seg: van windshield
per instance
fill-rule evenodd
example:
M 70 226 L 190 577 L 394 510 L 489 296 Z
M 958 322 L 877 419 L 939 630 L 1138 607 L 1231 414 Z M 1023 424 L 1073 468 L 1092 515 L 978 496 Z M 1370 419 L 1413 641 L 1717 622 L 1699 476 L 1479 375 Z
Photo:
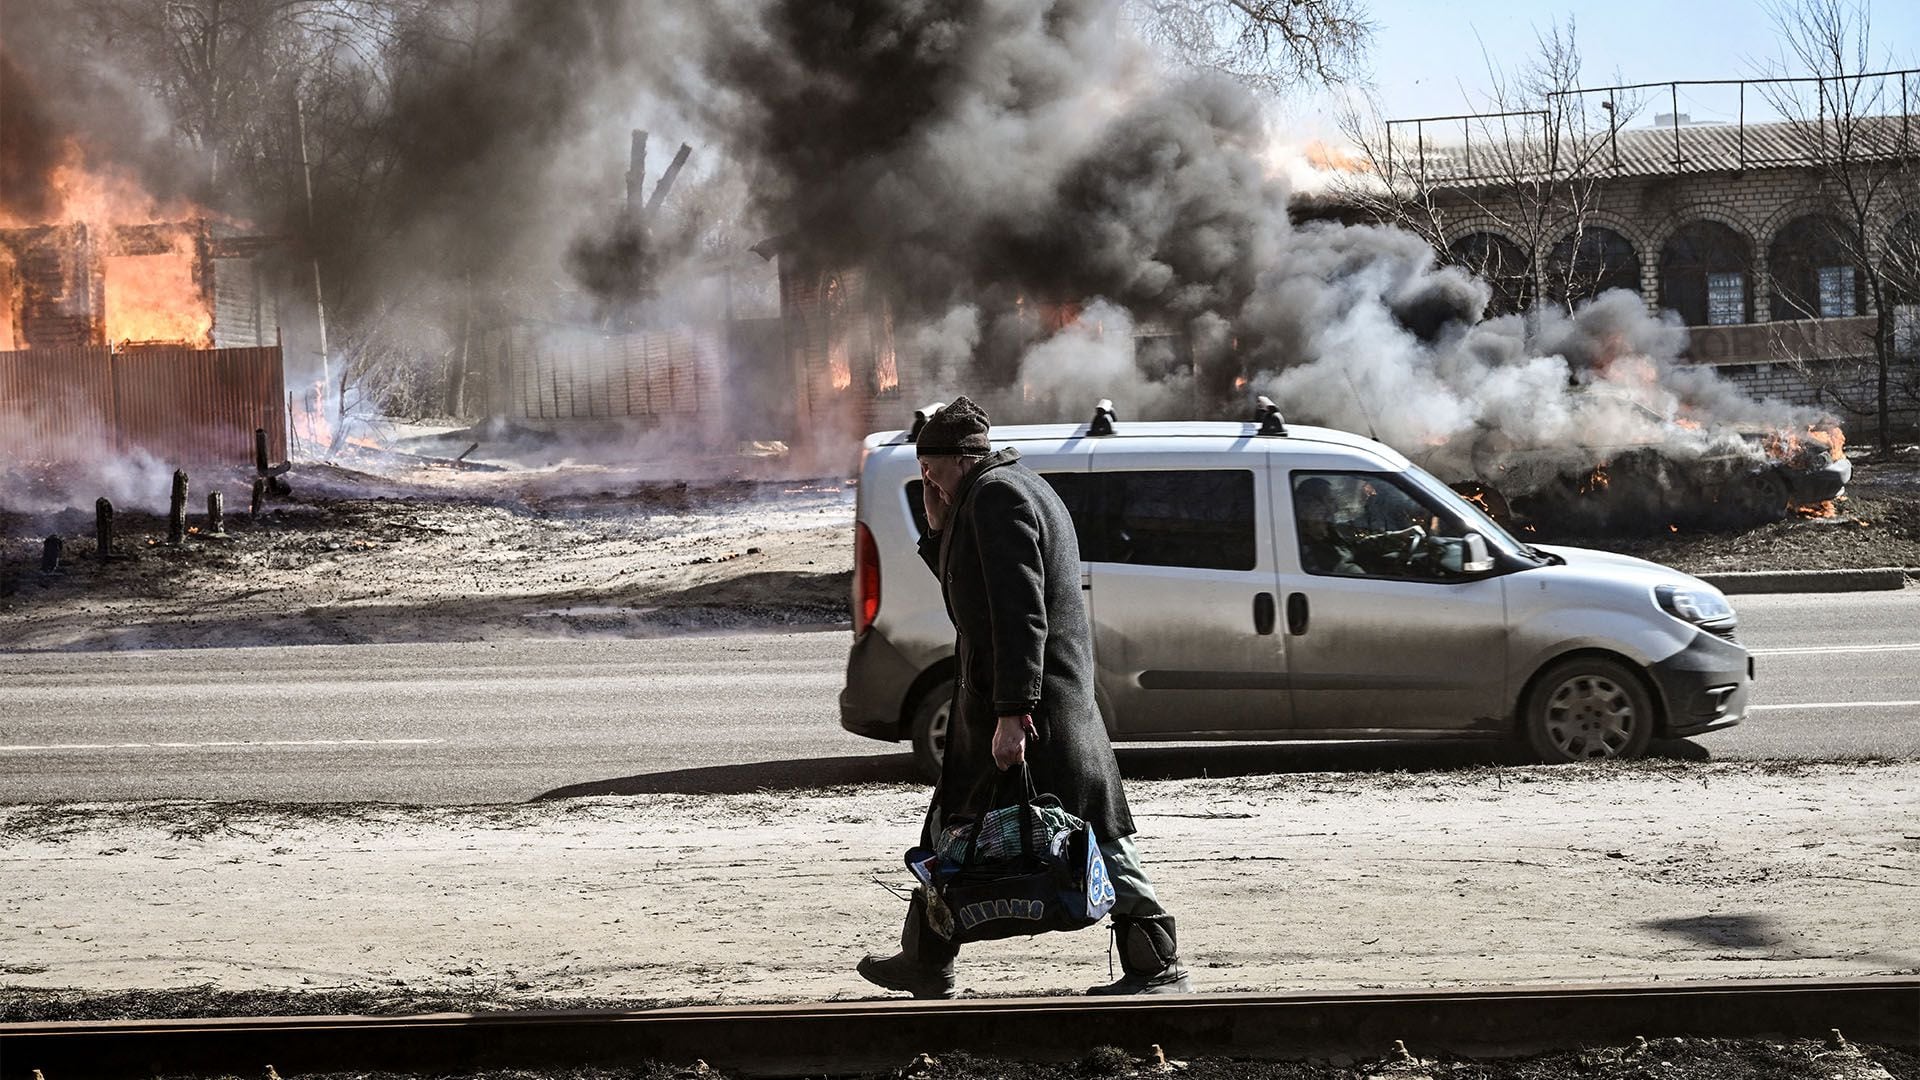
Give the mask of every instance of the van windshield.
M 1404 474 L 1425 493 L 1459 515 L 1461 519 L 1482 534 L 1490 546 L 1498 548 L 1514 556 L 1533 557 L 1532 549 L 1515 538 L 1479 506 L 1461 495 L 1418 466 L 1409 464 Z

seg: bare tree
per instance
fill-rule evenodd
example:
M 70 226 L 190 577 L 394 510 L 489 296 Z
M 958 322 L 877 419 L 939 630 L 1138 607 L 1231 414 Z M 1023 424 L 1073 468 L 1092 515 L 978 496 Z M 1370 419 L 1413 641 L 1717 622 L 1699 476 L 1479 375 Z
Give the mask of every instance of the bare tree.
M 138 58 L 132 69 L 166 106 L 177 130 L 198 149 L 205 166 L 209 191 L 217 191 L 235 148 L 268 113 L 261 107 L 266 94 L 286 77 L 290 65 L 300 68 L 331 49 L 354 49 L 387 31 L 397 10 L 419 0 L 169 0 L 165 4 L 140 0 L 82 0 L 75 8 L 87 32 L 85 38 L 124 71 L 128 56 Z
M 1339 119 L 1343 134 L 1360 149 L 1362 165 L 1336 186 L 1336 197 L 1380 223 L 1403 227 L 1425 238 L 1444 258 L 1487 280 L 1494 288 L 1493 308 L 1500 313 L 1527 312 L 1543 302 L 1568 307 L 1624 275 L 1625 268 L 1590 224 L 1606 171 L 1599 167 L 1613 134 L 1638 111 L 1640 102 L 1620 93 L 1595 102 L 1579 91 L 1581 64 L 1575 24 L 1571 20 L 1540 35 L 1536 59 L 1516 73 L 1507 73 L 1488 57 L 1490 91 L 1486 107 L 1430 122 L 1393 121 L 1383 116 L 1377 102 L 1365 101 L 1347 109 Z M 1477 227 L 1467 237 L 1455 235 L 1469 221 Z
M 1920 148 L 1906 118 L 1913 104 L 1905 99 L 1904 85 L 1876 75 L 1870 15 L 1865 7 L 1845 0 L 1799 0 L 1774 4 L 1769 10 L 1788 56 L 1809 77 L 1793 82 L 1780 64 L 1768 73 L 1781 81 L 1761 84 L 1769 103 L 1804 132 L 1828 217 L 1824 238 L 1844 259 L 1844 266 L 1830 268 L 1834 287 L 1789 291 L 1776 280 L 1774 293 L 1802 318 L 1830 316 L 1818 294 L 1841 289 L 1862 296 L 1873 323 L 1871 338 L 1875 388 L 1872 402 L 1852 402 L 1833 384 L 1823 388 L 1841 404 L 1855 411 L 1874 411 L 1879 444 L 1889 442 L 1896 355 L 1904 349 L 1902 316 L 1920 302 L 1920 223 L 1902 215 L 1920 195 Z M 1845 282 L 1850 274 L 1859 274 L 1860 282 Z
M 1129 0 L 1128 11 L 1141 35 L 1176 60 L 1270 93 L 1312 82 L 1339 83 L 1351 77 L 1371 37 L 1372 27 L 1359 0 Z

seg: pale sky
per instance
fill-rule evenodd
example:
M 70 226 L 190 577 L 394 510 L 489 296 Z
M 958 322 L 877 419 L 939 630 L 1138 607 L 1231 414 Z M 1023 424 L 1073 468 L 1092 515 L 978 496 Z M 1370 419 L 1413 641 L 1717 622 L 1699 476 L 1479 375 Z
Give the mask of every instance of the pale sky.
M 1488 59 L 1512 71 L 1537 54 L 1537 35 L 1570 16 L 1575 18 L 1585 86 L 1670 80 L 1743 78 L 1760 74 L 1760 65 L 1784 56 L 1763 0 L 1610 0 L 1606 2 L 1535 3 L 1494 0 L 1365 0 L 1376 29 L 1367 64 L 1385 109 L 1391 117 L 1446 115 L 1485 109 L 1489 90 Z M 1881 70 L 1920 67 L 1920 1 L 1877 0 L 1867 4 L 1874 52 Z M 1679 109 L 1697 119 L 1734 120 L 1739 101 L 1730 90 L 1697 90 Z M 1290 119 L 1332 135 L 1324 100 L 1289 107 Z M 1670 111 L 1663 97 L 1657 111 Z M 1920 96 L 1920 78 L 1910 86 Z

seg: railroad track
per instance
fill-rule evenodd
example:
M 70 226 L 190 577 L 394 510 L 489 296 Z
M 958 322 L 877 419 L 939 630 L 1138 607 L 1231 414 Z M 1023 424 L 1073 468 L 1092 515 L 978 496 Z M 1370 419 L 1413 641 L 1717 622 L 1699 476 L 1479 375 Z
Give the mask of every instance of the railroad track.
M 30 1080 L 36 1068 L 49 1080 L 216 1074 L 260 1076 L 269 1063 L 288 1074 L 347 1069 L 442 1072 L 467 1069 L 705 1061 L 725 1071 L 761 1076 L 844 1074 L 898 1068 L 919 1053 L 958 1050 L 1022 1060 L 1070 1060 L 1101 1044 L 1141 1053 L 1156 1043 L 1178 1058 L 1211 1055 L 1282 1059 L 1348 1054 L 1377 1057 L 1398 1038 L 1418 1053 L 1500 1056 L 1631 1042 L 1633 1037 L 1819 1037 L 1836 1027 L 1858 1042 L 1920 1044 L 1920 978 L 1879 977 L 1844 980 L 1795 979 L 1263 995 L 1205 994 L 1186 997 L 1101 999 L 1066 997 L 919 1002 L 899 1000 L 772 1006 L 695 1007 L 639 1011 L 521 1012 L 383 1017 L 284 1017 L 138 1021 L 88 1021 L 0 1025 L 0 1080 Z

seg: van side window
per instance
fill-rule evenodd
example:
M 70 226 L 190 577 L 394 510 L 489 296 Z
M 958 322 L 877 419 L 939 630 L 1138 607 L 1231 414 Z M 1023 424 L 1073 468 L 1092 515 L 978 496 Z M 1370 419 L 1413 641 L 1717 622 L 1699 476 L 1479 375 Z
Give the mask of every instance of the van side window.
M 1256 523 L 1254 475 L 1250 470 L 1118 471 L 1093 474 L 1101 489 L 1100 529 L 1096 544 L 1083 543 L 1083 555 L 1091 561 L 1228 570 L 1254 570 L 1256 563 Z
M 1071 515 L 1084 558 L 1090 558 L 1087 554 L 1092 516 L 1092 495 L 1094 486 L 1087 474 L 1078 472 L 1042 472 L 1041 475 L 1054 489 Z M 917 536 L 924 536 L 928 528 L 925 512 L 922 481 L 915 479 L 906 484 L 906 495 Z
M 1466 555 L 1465 528 L 1450 514 L 1439 511 L 1386 474 L 1334 473 L 1293 473 L 1291 480 L 1292 498 L 1302 569 L 1316 575 L 1442 581 L 1460 577 Z

